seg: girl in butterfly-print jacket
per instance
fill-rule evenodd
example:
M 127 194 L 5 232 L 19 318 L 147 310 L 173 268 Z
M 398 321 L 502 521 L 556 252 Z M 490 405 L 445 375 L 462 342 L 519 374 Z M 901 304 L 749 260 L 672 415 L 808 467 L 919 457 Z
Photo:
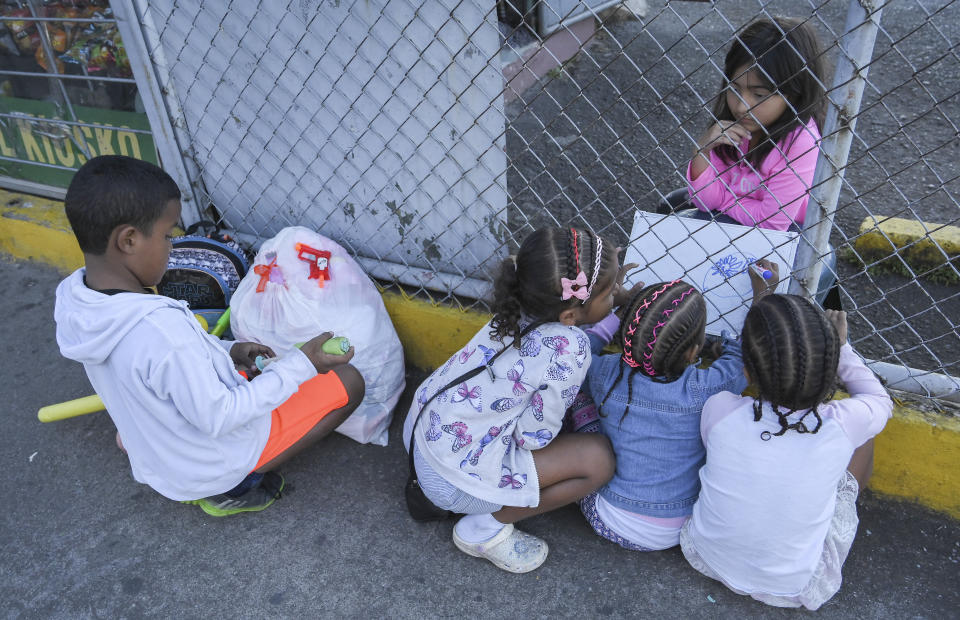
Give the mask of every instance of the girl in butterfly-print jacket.
M 423 415 L 416 439 L 418 449 L 437 473 L 470 494 L 496 504 L 518 506 L 537 506 L 539 499 L 539 485 L 531 451 L 546 446 L 559 431 L 564 413 L 583 383 L 591 360 L 588 338 L 579 327 L 553 322 L 538 326 L 523 338 L 520 348 L 511 347 L 494 361 L 489 372 L 484 372 L 435 397 Z M 489 322 L 459 351 L 431 375 L 418 389 L 411 410 L 415 414 L 432 395 L 452 379 L 483 363 L 505 345 L 490 337 Z M 529 318 L 520 322 L 521 329 L 529 325 Z
M 441 508 L 467 514 L 454 529 L 454 544 L 469 555 L 485 557 L 504 570 L 523 573 L 540 565 L 547 555 L 545 542 L 513 530 L 512 522 L 571 503 L 606 482 L 612 474 L 614 465 L 608 441 L 604 437 L 570 433 L 557 438 L 565 412 L 581 388 L 591 361 L 590 341 L 579 326 L 601 320 L 623 294 L 616 248 L 591 232 L 575 229 L 543 228 L 525 239 L 515 259 L 505 261 L 495 283 L 494 318 L 418 388 L 404 427 L 405 446 L 413 433 L 414 461 L 420 485 L 427 497 Z M 483 364 L 487 369 L 437 395 L 451 381 Z M 506 548 L 525 550 L 519 558 Z

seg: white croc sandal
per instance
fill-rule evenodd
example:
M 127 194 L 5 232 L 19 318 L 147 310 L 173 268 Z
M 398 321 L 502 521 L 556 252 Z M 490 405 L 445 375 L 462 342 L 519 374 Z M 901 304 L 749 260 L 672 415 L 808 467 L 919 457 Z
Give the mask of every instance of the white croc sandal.
M 525 533 L 515 529 L 513 524 L 507 524 L 490 540 L 479 543 L 470 543 L 459 537 L 454 527 L 453 540 L 456 547 L 468 555 L 487 559 L 500 569 L 514 573 L 525 573 L 534 570 L 543 564 L 548 554 L 548 547 L 546 542 L 539 538 Z

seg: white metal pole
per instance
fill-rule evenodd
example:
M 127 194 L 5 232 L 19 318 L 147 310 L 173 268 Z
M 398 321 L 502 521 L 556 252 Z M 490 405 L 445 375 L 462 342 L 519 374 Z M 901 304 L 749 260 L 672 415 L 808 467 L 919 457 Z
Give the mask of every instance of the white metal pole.
M 880 0 L 850 0 L 844 32 L 838 42 L 840 53 L 837 61 L 832 87 L 828 93 L 830 103 L 822 132 L 823 136 L 810 199 L 808 203 L 801 238 L 794 263 L 789 292 L 811 298 L 815 296 L 823 264 L 821 260 L 828 252 L 828 243 L 845 170 L 869 65 L 871 60 L 884 2 Z
M 113 0 L 111 4 L 141 98 L 150 123 L 153 138 L 163 167 L 175 180 L 182 193 L 182 220 L 185 227 L 203 218 L 203 205 L 199 205 L 195 183 L 199 182 L 199 175 L 194 169 L 191 175 L 183 154 L 190 151 L 184 148 L 180 141 L 168 106 L 171 100 L 179 107 L 169 85 L 161 87 L 156 69 L 148 47 L 144 31 L 140 24 L 150 17 L 138 11 L 133 0 Z M 159 49 L 159 40 L 153 44 Z M 182 121 L 182 113 L 178 118 Z

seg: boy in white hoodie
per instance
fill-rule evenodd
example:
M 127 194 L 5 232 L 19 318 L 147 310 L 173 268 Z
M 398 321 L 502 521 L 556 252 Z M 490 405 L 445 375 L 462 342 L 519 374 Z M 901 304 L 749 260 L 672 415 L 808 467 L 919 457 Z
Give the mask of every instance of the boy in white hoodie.
M 104 402 L 128 454 L 134 478 L 171 499 L 199 505 L 207 513 L 216 516 L 266 509 L 280 494 L 285 480 L 272 470 L 300 450 L 333 431 L 359 405 L 364 393 L 364 380 L 350 363 L 354 349 L 339 357 L 322 352 L 321 346 L 331 334 L 320 335 L 257 374 L 253 362 L 256 355 L 275 356 L 268 347 L 253 343 L 223 341 L 204 332 L 185 303 L 155 294 L 147 288 L 157 285 L 166 270 L 174 228 L 181 217 L 180 192 L 173 179 L 157 166 L 127 157 L 103 156 L 91 159 L 80 168 L 68 187 L 65 209 L 86 263 L 57 287 L 55 314 L 58 344 L 64 357 L 82 362 L 92 386 Z M 237 370 L 254 377 L 248 382 Z

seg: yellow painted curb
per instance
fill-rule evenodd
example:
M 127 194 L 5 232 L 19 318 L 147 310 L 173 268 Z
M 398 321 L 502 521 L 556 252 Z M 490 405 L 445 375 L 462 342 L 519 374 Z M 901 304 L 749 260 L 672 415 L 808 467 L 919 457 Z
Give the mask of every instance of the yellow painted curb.
M 925 270 L 942 265 L 960 256 L 960 227 L 898 218 L 882 218 L 866 217 L 862 223 L 854 246 L 861 257 L 870 260 L 878 260 L 896 254 L 902 257 L 909 264 Z
M 926 413 L 919 408 L 905 404 L 896 406 L 894 416 L 876 440 L 874 474 L 869 488 L 885 495 L 917 502 L 960 519 L 960 419 Z M 83 264 L 83 258 L 64 216 L 61 202 L 0 191 L 0 251 L 18 258 L 45 262 L 65 272 L 72 271 Z M 444 306 L 386 291 L 383 301 L 400 337 L 408 363 L 427 371 L 439 366 L 472 337 L 491 318 L 487 314 Z M 956 227 L 943 227 L 959 231 Z
M 36 260 L 49 264 L 63 271 L 71 271 L 83 264 L 83 257 L 65 215 L 62 202 L 54 200 L 0 190 L 0 251 L 19 259 Z
M 894 408 L 894 416 L 875 440 L 875 457 L 874 472 L 868 487 L 879 493 L 917 502 L 934 509 L 942 511 L 956 518 L 960 518 L 960 419 L 926 413 L 899 405 Z
M 471 339 L 482 326 L 490 319 L 489 315 L 474 311 L 465 311 L 399 295 L 394 293 L 383 293 L 383 301 L 403 345 L 406 361 L 421 369 L 431 370 L 439 366 Z

